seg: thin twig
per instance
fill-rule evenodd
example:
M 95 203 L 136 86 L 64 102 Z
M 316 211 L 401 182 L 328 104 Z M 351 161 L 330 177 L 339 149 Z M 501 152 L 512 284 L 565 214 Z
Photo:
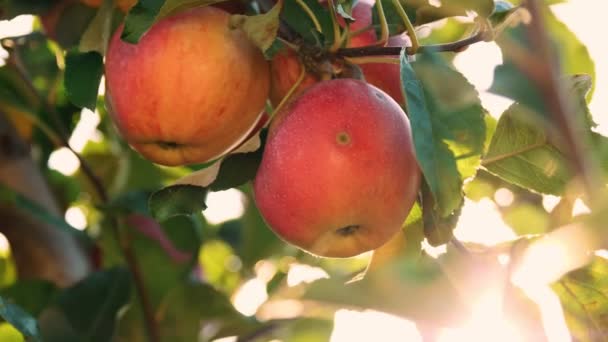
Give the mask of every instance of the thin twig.
M 57 131 L 56 135 L 63 146 L 71 151 L 79 160 L 81 169 L 86 177 L 91 183 L 98 196 L 101 203 L 107 204 L 109 200 L 108 194 L 102 182 L 84 158 L 69 145 L 68 133 L 62 125 L 58 114 L 51 104 L 42 95 L 34 86 L 32 80 L 23 63 L 17 50 L 12 50 L 6 63 L 12 65 L 31 93 L 39 102 L 42 107 L 50 116 Z M 128 238 L 123 237 L 118 221 L 114 216 L 110 216 L 111 227 L 119 243 L 120 247 L 132 276 L 140 299 L 145 322 L 149 337 L 151 342 L 156 342 L 160 341 L 160 336 L 151 305 L 136 257 Z
M 432 45 L 423 45 L 418 48 L 416 53 L 429 52 L 457 52 L 462 51 L 463 48 L 476 43 L 484 41 L 486 36 L 485 32 L 478 32 L 478 33 L 470 37 L 457 41 L 449 43 Z M 367 46 L 369 47 L 347 48 L 341 48 L 335 53 L 339 56 L 346 57 L 382 56 L 398 55 L 401 53 L 402 47 L 389 47 Z M 409 54 L 413 54 L 408 46 L 405 51 Z

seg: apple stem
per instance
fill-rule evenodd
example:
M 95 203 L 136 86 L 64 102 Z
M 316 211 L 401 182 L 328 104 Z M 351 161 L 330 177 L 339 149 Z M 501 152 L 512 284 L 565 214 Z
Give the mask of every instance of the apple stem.
M 381 36 L 379 40 L 374 46 L 381 46 L 381 47 L 385 46 L 388 41 L 389 35 L 389 31 L 388 24 L 384 11 L 382 1 L 377 1 L 375 2 L 377 9 L 378 15 L 380 23 L 381 31 Z
M 304 79 L 307 73 L 305 67 L 302 63 L 301 65 L 301 71 L 299 76 L 295 83 L 292 86 L 287 93 L 281 100 L 279 104 L 275 107 L 268 121 L 268 125 L 273 120 L 275 116 L 284 106 L 289 100 L 295 92 Z
M 399 0 L 392 0 L 392 2 L 404 24 L 406 28 L 407 33 L 410 38 L 411 42 L 411 47 L 409 47 L 411 54 L 415 54 L 419 48 L 419 44 L 417 36 L 414 27 Z M 382 1 L 377 1 L 380 2 Z
M 334 2 L 333 0 L 328 0 L 328 7 L 329 9 L 332 22 L 333 34 L 333 42 L 330 48 L 330 52 L 334 52 L 339 49 L 342 42 L 340 38 L 341 38 L 340 31 L 337 18 Z
M 275 37 L 283 44 L 292 50 L 297 51 L 299 50 L 299 46 L 279 36 Z
M 319 32 L 323 32 L 320 23 L 318 19 L 314 13 L 306 3 L 302 0 L 296 0 L 296 2 L 304 11 L 312 21 L 314 25 L 316 30 Z

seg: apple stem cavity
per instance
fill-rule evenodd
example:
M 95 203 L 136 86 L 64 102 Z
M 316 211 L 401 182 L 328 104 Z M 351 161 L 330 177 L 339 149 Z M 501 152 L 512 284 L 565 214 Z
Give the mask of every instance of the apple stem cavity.
M 158 146 L 159 146 L 164 149 L 175 149 L 181 146 L 179 145 L 181 144 L 174 142 L 166 142 L 160 141 L 159 143 L 158 141 Z
M 361 227 L 360 225 L 350 225 L 343 227 L 336 230 L 335 231 L 336 234 L 343 237 L 351 236 L 355 234 Z

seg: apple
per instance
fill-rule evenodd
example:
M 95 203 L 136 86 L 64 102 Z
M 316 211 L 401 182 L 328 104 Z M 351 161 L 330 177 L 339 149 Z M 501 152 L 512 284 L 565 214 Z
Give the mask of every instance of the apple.
M 416 198 L 421 177 L 415 156 L 408 117 L 399 105 L 385 92 L 363 81 L 351 79 L 337 79 L 316 83 L 291 102 L 283 110 L 281 122 L 270 128 L 262 160 L 254 181 L 254 198 L 260 212 L 271 229 L 284 240 L 315 255 L 329 257 L 350 257 L 379 247 L 391 239 L 400 229 Z
M 105 62 L 106 87 L 106 99 L 109 111 L 120 132 L 134 149 L 153 162 L 165 165 L 178 165 L 208 162 L 221 156 L 241 143 L 254 127 L 263 111 L 269 91 L 269 67 L 262 53 L 240 29 L 231 29 L 228 25 L 230 14 L 214 7 L 198 7 L 162 19 L 145 34 L 136 46 L 120 40 L 122 28 L 118 29 L 110 42 Z
M 297 54 L 292 49 L 284 49 L 275 55 L 272 59 L 270 66 L 271 77 L 270 98 L 271 103 L 275 106 L 277 106 L 295 83 L 301 74 L 302 65 L 298 58 Z M 310 86 L 318 82 L 318 79 L 313 75 L 308 72 L 303 80 L 293 94 L 298 94 Z
M 378 87 L 387 93 L 401 105 L 405 104 L 404 96 L 401 89 L 400 70 L 399 64 L 381 63 L 366 63 L 359 65 L 367 82 Z M 365 1 L 360 1 L 353 7 L 352 16 L 357 20 L 351 24 L 350 29 L 353 32 L 372 25 L 372 18 L 373 2 Z M 354 36 L 350 39 L 349 46 L 353 48 L 369 46 L 373 44 L 377 41 L 377 37 L 373 28 L 369 29 Z M 386 46 L 393 47 L 409 46 L 409 41 L 406 35 L 390 36 Z
M 276 106 L 292 87 L 300 74 L 302 66 L 297 54 L 292 49 L 286 49 L 274 57 L 271 62 L 271 102 Z M 398 102 L 403 105 L 405 101 L 401 89 L 399 64 L 381 63 L 368 63 L 359 65 L 367 82 L 373 84 L 386 92 Z M 377 42 L 377 36 L 372 26 L 372 15 L 373 1 L 360 1 L 353 7 L 352 15 L 355 20 L 349 27 L 352 33 L 370 26 L 369 30 L 362 31 L 350 39 L 348 47 L 362 47 L 371 45 Z M 296 95 L 318 81 L 314 75 L 308 74 L 295 92 Z M 405 46 L 410 43 L 405 35 L 390 37 L 387 46 Z

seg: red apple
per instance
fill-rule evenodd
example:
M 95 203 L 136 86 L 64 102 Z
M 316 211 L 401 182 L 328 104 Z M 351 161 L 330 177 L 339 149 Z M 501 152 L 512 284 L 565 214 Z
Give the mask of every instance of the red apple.
M 301 73 L 302 67 L 297 55 L 292 49 L 285 49 L 274 56 L 270 64 L 271 78 L 270 97 L 271 103 L 275 106 L 277 106 L 295 83 Z M 300 93 L 311 85 L 315 84 L 319 80 L 313 75 L 308 73 L 298 87 L 294 93 L 294 95 Z
M 264 109 L 269 90 L 269 69 L 261 51 L 250 42 L 244 32 L 239 29 L 231 29 L 228 24 L 230 15 L 225 11 L 212 7 L 202 7 L 188 10 L 161 20 L 148 31 L 137 45 L 128 44 L 120 39 L 122 28 L 117 31 L 110 42 L 105 65 L 106 85 L 106 96 L 109 110 L 119 130 L 130 144 L 145 157 L 157 163 L 167 165 L 177 165 L 206 162 L 219 157 L 238 145 L 248 136 Z
M 291 50 L 285 50 L 275 56 L 271 62 L 271 102 L 276 106 L 292 87 L 300 74 L 302 65 L 298 59 L 297 54 Z M 401 89 L 400 76 L 400 69 L 398 64 L 382 63 L 368 63 L 360 65 L 366 81 L 382 89 L 402 105 L 405 103 Z M 373 1 L 358 1 L 352 11 L 352 16 L 356 20 L 348 27 L 352 33 L 370 26 L 370 28 L 357 34 L 350 39 L 348 47 L 362 47 L 371 45 L 377 42 L 377 36 L 372 26 L 372 15 Z M 406 46 L 408 42 L 406 35 L 390 37 L 387 46 Z M 308 74 L 295 93 L 296 95 L 318 81 L 313 75 Z
M 292 101 L 283 111 L 281 121 L 270 130 L 261 163 L 254 181 L 255 201 L 268 225 L 283 239 L 315 255 L 330 257 L 349 257 L 380 247 L 399 231 L 416 198 L 420 180 L 420 173 L 414 154 L 409 121 L 399 104 L 381 90 L 362 81 L 350 78 L 318 82 Z
M 400 70 L 399 64 L 381 63 L 367 63 L 359 65 L 364 75 L 367 82 L 373 84 L 387 93 L 401 105 L 405 103 L 403 94 L 401 89 Z M 373 2 L 359 1 L 353 8 L 352 15 L 356 20 L 349 28 L 353 32 L 367 27 L 372 24 L 372 16 Z M 362 32 L 351 38 L 349 43 L 349 47 L 362 47 L 372 45 L 377 41 L 377 37 L 373 28 Z M 407 46 L 408 42 L 406 35 L 391 36 L 386 46 L 395 47 Z

